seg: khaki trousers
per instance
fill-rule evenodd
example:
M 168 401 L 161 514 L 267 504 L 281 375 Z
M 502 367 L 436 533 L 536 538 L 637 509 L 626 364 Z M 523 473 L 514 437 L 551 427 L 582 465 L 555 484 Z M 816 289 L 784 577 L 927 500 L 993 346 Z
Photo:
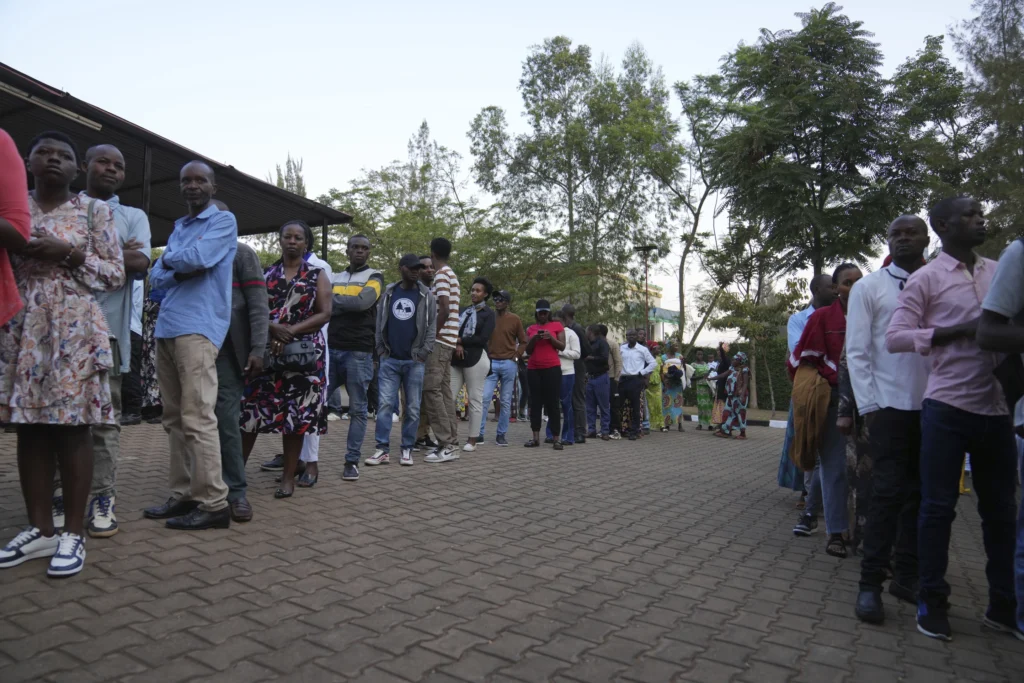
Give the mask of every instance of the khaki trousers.
M 457 432 L 452 428 L 457 425 L 453 413 L 449 413 L 454 410 L 454 400 L 451 393 L 451 360 L 454 349 L 436 342 L 426 364 L 421 409 L 425 413 L 439 445 L 444 446 L 453 442 Z
M 122 375 L 120 369 L 121 360 L 117 339 L 110 338 L 113 360 L 112 367 L 108 373 L 110 393 L 115 415 L 115 424 L 93 425 L 91 429 L 93 441 L 94 460 L 91 497 L 101 496 L 116 496 L 116 481 L 120 451 L 120 441 L 122 406 Z
M 157 356 L 157 372 L 163 403 L 162 425 L 168 434 L 170 455 L 169 486 L 174 497 L 197 502 L 203 511 L 217 511 L 226 508 L 228 489 L 223 480 L 217 417 L 215 413 L 218 389 L 216 362 L 218 351 L 214 344 L 202 335 L 193 334 L 167 339 L 158 339 Z

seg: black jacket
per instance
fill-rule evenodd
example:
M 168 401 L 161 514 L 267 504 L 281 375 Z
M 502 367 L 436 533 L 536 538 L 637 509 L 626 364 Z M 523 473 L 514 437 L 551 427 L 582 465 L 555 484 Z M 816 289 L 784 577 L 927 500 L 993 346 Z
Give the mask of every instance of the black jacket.
M 456 367 L 473 367 L 478 363 L 487 346 L 489 340 L 494 330 L 496 322 L 494 311 L 485 304 L 477 313 L 477 320 L 475 333 L 467 338 L 464 334 L 465 322 L 459 327 L 459 335 L 464 351 L 464 357 L 460 359 L 453 356 L 451 364 Z

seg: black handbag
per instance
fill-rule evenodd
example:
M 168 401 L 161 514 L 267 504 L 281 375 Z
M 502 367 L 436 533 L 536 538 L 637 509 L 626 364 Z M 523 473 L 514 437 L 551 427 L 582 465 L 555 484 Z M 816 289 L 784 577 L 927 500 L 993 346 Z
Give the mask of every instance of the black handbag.
M 291 372 L 310 373 L 316 371 L 316 349 L 314 341 L 308 340 L 301 340 L 285 344 L 280 354 L 274 354 L 268 350 L 265 356 L 264 363 L 265 370 L 276 372 Z

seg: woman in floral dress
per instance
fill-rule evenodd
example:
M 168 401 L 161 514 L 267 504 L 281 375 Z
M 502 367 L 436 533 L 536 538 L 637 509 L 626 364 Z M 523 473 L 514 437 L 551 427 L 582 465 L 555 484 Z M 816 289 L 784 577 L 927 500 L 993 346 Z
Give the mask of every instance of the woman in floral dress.
M 155 330 L 161 303 L 167 290 L 154 290 L 150 289 L 145 299 L 143 310 L 143 334 L 141 368 L 141 376 L 143 388 L 142 394 L 142 404 L 144 416 L 147 422 L 157 424 L 161 422 L 162 402 L 156 367 L 157 346 L 155 335 Z
M 734 437 L 738 439 L 746 439 L 746 415 L 749 399 L 749 369 L 747 365 L 747 355 L 743 352 L 738 352 L 731 361 L 733 370 L 726 380 L 726 392 L 725 407 L 723 411 L 722 423 L 715 435 L 723 438 Z
M 68 576 L 80 572 L 85 562 L 83 527 L 92 478 L 93 452 L 89 425 L 115 423 L 107 375 L 113 361 L 107 324 L 93 291 L 110 291 L 125 284 L 125 270 L 112 213 L 104 202 L 79 196 L 69 188 L 78 172 L 78 154 L 73 142 L 65 134 L 53 132 L 40 135 L 29 146 L 28 167 L 36 182 L 29 198 L 32 240 L 12 259 L 16 281 L 25 307 L 0 329 L 0 422 L 17 425 L 17 461 L 30 525 L 0 552 L 0 567 L 11 567 L 31 559 L 50 558 L 49 576 Z M 59 465 L 66 513 L 64 532 L 57 536 L 51 511 L 54 474 Z
M 274 494 L 276 498 L 291 497 L 295 487 L 294 474 L 306 434 L 322 434 L 326 432 L 326 383 L 325 362 L 327 351 L 320 329 L 329 322 L 331 309 L 331 284 L 322 269 L 310 265 L 304 258 L 312 239 L 301 224 L 290 223 L 283 226 L 280 233 L 282 258 L 265 271 L 270 308 L 270 355 L 280 355 L 285 345 L 295 341 L 312 341 L 315 349 L 315 367 L 307 372 L 269 371 L 248 378 L 243 395 L 240 422 L 243 433 L 243 454 L 246 462 L 260 432 L 282 434 L 284 462 L 280 488 Z

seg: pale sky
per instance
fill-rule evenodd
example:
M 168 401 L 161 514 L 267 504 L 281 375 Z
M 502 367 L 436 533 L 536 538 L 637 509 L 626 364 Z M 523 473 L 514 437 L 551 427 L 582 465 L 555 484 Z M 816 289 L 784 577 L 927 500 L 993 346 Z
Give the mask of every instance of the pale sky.
M 329 2 L 325 0 L 207 0 L 203 2 L 104 0 L 0 0 L 0 61 L 214 159 L 261 178 L 289 153 L 302 158 L 308 191 L 312 197 L 334 187 L 342 189 L 361 171 L 405 157 L 407 140 L 425 118 L 438 142 L 463 154 L 465 169 L 470 165 L 467 132 L 472 119 L 484 105 L 502 106 L 515 127 L 520 123 L 521 100 L 517 89 L 522 63 L 530 46 L 562 34 L 618 64 L 627 46 L 639 40 L 670 83 L 716 70 L 720 57 L 742 42 L 755 42 L 761 29 L 800 28 L 794 13 L 810 9 L 809 0 L 663 0 L 489 3 L 440 0 L 433 2 Z M 926 35 L 948 34 L 948 26 L 971 15 L 969 0 L 849 0 L 842 2 L 845 14 L 863 22 L 885 53 L 885 75 L 922 46 Z M 651 279 L 665 289 L 664 307 L 677 308 L 676 284 L 669 273 Z

